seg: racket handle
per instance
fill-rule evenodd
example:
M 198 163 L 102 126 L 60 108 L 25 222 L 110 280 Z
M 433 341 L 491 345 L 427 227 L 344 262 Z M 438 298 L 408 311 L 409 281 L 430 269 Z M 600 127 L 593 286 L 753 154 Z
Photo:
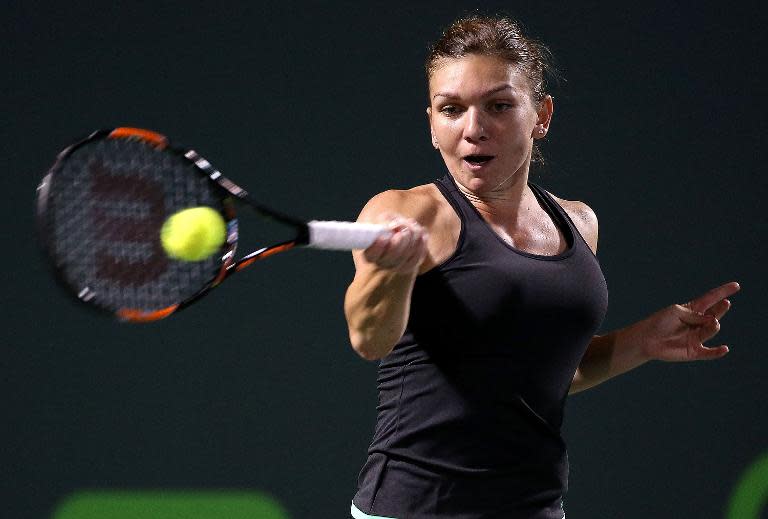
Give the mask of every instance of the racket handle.
M 331 250 L 343 250 L 364 249 L 371 245 L 377 238 L 390 232 L 386 226 L 377 224 L 333 221 L 311 221 L 307 223 L 309 230 L 309 238 L 308 247 Z

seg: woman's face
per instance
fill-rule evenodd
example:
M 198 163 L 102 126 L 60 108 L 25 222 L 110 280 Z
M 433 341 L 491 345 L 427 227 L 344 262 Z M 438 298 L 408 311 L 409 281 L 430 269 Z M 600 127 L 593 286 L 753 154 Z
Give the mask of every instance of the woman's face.
M 533 140 L 545 136 L 552 113 L 552 99 L 548 96 L 539 104 L 535 103 L 528 78 L 516 66 L 496 57 L 479 55 L 470 55 L 457 59 L 444 59 L 429 79 L 430 106 L 427 110 L 434 144 L 438 147 L 449 171 L 460 184 L 476 194 L 502 191 L 522 178 L 525 182 L 530 162 Z

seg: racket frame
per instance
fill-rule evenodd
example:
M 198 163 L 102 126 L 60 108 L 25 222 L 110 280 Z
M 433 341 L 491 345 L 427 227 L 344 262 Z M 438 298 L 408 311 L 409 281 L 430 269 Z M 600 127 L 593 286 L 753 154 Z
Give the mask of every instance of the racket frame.
M 168 138 L 161 134 L 145 129 L 128 127 L 97 130 L 61 151 L 54 162 L 37 187 L 37 199 L 36 208 L 38 233 L 44 249 L 51 261 L 56 279 L 80 300 L 91 307 L 114 314 L 120 321 L 135 322 L 149 322 L 162 319 L 192 304 L 231 275 L 242 270 L 259 260 L 309 243 L 310 233 L 308 223 L 260 204 L 244 189 L 226 177 L 208 161 L 192 149 L 172 146 Z M 55 181 L 55 173 L 72 154 L 86 144 L 106 138 L 120 138 L 137 139 L 156 148 L 182 157 L 193 166 L 196 173 L 205 177 L 221 192 L 225 210 L 223 216 L 227 224 L 227 237 L 221 251 L 221 265 L 217 274 L 197 291 L 182 301 L 159 309 L 149 311 L 133 308 L 110 310 L 90 302 L 94 295 L 87 287 L 72 286 L 64 274 L 64 268 L 58 264 L 51 243 L 49 224 L 49 195 L 51 187 Z M 292 226 L 296 233 L 294 238 L 258 249 L 235 260 L 238 238 L 238 222 L 235 212 L 233 200 L 239 201 L 250 207 L 259 217 Z

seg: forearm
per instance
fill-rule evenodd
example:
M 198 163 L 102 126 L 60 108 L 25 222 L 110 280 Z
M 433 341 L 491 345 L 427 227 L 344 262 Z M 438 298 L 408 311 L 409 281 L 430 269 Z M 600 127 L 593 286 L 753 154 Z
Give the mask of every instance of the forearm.
M 570 392 L 574 393 L 594 386 L 637 367 L 651 360 L 678 362 L 720 359 L 729 352 L 728 345 L 708 347 L 703 344 L 719 332 L 720 326 L 719 321 L 731 306 L 728 297 L 739 291 L 740 285 L 734 281 L 715 288 L 685 304 L 673 304 L 661 309 L 644 319 L 621 329 L 602 336 L 595 336 L 590 343 L 573 379 Z
M 376 269 L 356 277 L 348 289 L 346 294 L 344 307 L 352 346 L 361 357 L 370 360 L 382 358 L 390 352 L 405 330 L 410 310 L 411 293 L 416 276 L 416 272 L 405 274 L 382 269 Z
M 637 335 L 631 326 L 599 336 L 594 336 L 574 376 L 572 385 L 569 393 L 575 393 L 595 386 L 607 380 L 636 368 L 650 360 L 644 351 L 642 338 Z

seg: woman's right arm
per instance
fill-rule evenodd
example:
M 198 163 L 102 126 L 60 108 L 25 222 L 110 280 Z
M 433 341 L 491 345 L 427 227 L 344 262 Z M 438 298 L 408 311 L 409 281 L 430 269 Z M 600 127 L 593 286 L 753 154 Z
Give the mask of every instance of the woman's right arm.
M 412 196 L 406 191 L 387 191 L 371 199 L 361 212 L 358 221 L 384 223 L 391 229 L 391 235 L 380 238 L 364 251 L 353 251 L 356 270 L 355 276 L 346 293 L 344 308 L 352 347 L 362 357 L 368 360 L 380 359 L 390 352 L 405 330 L 409 315 L 412 289 L 420 268 L 427 255 L 427 231 L 416 221 Z

